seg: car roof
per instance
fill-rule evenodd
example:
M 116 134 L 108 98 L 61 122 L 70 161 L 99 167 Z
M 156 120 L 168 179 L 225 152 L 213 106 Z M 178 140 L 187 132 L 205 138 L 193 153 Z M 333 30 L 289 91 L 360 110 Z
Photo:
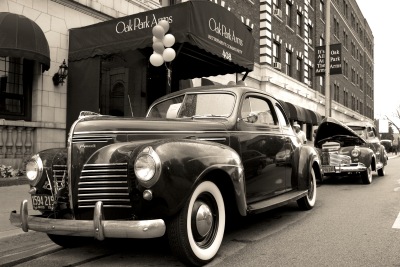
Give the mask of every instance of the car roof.
M 237 94 L 241 94 L 249 92 L 259 93 L 264 94 L 276 100 L 277 99 L 270 94 L 264 91 L 254 88 L 248 86 L 238 85 L 210 85 L 208 86 L 201 86 L 188 88 L 184 89 L 168 94 L 157 99 L 154 103 L 157 102 L 173 97 L 192 92 L 204 92 L 211 91 L 232 92 Z

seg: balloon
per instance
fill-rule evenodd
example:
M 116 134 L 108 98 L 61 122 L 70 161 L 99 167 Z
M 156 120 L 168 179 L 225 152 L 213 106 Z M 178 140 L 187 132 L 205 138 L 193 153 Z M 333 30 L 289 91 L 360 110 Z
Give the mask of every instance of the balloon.
M 172 61 L 175 58 L 176 54 L 175 50 L 172 48 L 166 48 L 163 53 L 163 56 L 162 56 L 165 61 L 168 62 Z
M 158 25 L 162 26 L 164 29 L 165 33 L 168 32 L 169 28 L 169 22 L 165 20 L 160 20 L 158 23 Z
M 152 65 L 157 67 L 162 65 L 164 62 L 163 56 L 162 55 L 157 53 L 153 53 L 150 57 L 150 62 Z
M 156 37 L 154 35 L 152 39 L 153 43 L 158 42 L 156 41 L 163 42 L 161 41 L 163 40 Z
M 152 32 L 155 37 L 159 39 L 162 39 L 164 36 L 165 32 L 163 27 L 159 25 L 157 25 L 153 27 Z
M 175 42 L 175 37 L 171 34 L 167 34 L 163 37 L 162 41 L 165 47 L 171 47 Z
M 154 51 L 159 54 L 162 54 L 165 48 L 162 42 L 161 41 L 157 41 L 155 42 L 154 42 L 152 46 Z

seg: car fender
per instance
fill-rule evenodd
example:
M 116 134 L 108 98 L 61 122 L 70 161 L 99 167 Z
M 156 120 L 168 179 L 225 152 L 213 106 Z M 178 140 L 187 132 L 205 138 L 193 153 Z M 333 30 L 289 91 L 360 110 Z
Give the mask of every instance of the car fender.
M 363 163 L 366 167 L 372 166 L 370 167 L 374 170 L 375 170 L 376 162 L 376 157 L 374 153 L 370 148 L 364 147 L 358 147 L 358 148 L 360 151 L 359 162 Z
M 319 155 L 317 151 L 314 147 L 305 145 L 299 147 L 295 150 L 294 157 L 294 168 L 292 168 L 292 180 L 297 181 L 298 189 L 299 190 L 309 189 L 309 176 L 311 168 L 317 167 L 315 170 L 316 180 L 320 179 L 322 174 L 322 169 Z
M 165 139 L 161 140 L 149 140 L 145 141 L 113 144 L 102 148 L 91 156 L 88 163 L 102 163 L 98 161 L 102 159 L 111 163 L 128 160 L 128 169 L 133 170 L 134 163 L 137 156 L 145 147 L 150 146 L 157 154 L 161 161 L 161 173 L 158 182 L 150 188 L 146 188 L 137 183 L 136 189 L 142 192 L 147 189 L 152 191 L 153 199 L 149 202 L 159 205 L 163 205 L 163 207 L 154 207 L 159 213 L 161 209 L 164 216 L 170 216 L 179 211 L 191 194 L 198 182 L 206 177 L 208 173 L 217 170 L 225 172 L 229 178 L 229 181 L 233 187 L 237 205 L 241 214 L 245 214 L 246 207 L 243 165 L 240 157 L 236 151 L 229 147 L 218 143 L 213 142 L 189 139 Z M 134 171 L 128 171 L 129 178 L 134 179 Z M 220 177 L 212 177 L 216 180 Z

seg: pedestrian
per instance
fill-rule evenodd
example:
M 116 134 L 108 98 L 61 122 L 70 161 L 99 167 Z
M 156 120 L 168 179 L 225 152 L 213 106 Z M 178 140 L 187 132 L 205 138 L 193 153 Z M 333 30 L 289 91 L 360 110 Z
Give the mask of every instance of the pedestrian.
M 301 129 L 300 125 L 296 122 L 293 125 L 293 127 L 295 131 L 296 137 L 297 135 L 298 142 L 302 144 L 306 144 L 307 140 L 306 135 Z

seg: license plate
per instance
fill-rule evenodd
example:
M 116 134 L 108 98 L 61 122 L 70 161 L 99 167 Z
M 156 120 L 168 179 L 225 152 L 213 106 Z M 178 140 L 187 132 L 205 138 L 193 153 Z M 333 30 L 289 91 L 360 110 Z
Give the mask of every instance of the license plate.
M 326 173 L 331 173 L 335 172 L 335 167 L 333 166 L 322 166 L 323 172 Z
M 54 199 L 53 196 L 47 195 L 31 195 L 33 208 L 35 210 L 41 210 L 45 209 L 48 210 L 52 210 L 53 208 Z

